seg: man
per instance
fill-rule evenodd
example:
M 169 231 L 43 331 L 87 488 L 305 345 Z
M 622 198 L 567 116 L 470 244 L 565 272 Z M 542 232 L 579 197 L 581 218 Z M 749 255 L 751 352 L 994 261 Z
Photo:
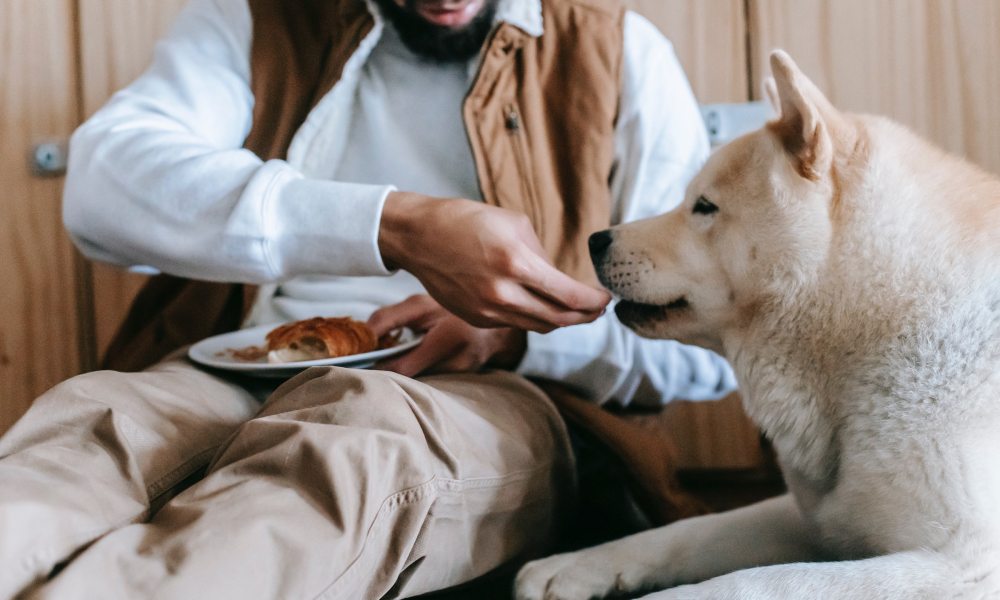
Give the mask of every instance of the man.
M 421 346 L 375 370 L 311 369 L 277 388 L 199 369 L 176 355 L 139 374 L 104 372 L 76 377 L 42 396 L 0 444 L 0 594 L 55 598 L 359 598 L 404 597 L 457 584 L 546 547 L 573 492 L 573 455 L 556 408 L 526 377 L 560 380 L 592 400 L 656 404 L 675 397 L 714 399 L 733 388 L 732 374 L 719 357 L 698 349 L 635 338 L 602 310 L 608 298 L 592 284 L 586 235 L 609 224 L 662 212 L 674 205 L 708 150 L 696 106 L 669 45 L 650 24 L 610 0 L 347 0 L 193 0 L 158 49 L 151 69 L 83 125 L 73 138 L 64 220 L 82 250 L 91 257 L 197 279 L 261 284 L 245 326 L 323 315 L 372 314 L 370 323 L 379 333 L 404 324 L 426 333 Z

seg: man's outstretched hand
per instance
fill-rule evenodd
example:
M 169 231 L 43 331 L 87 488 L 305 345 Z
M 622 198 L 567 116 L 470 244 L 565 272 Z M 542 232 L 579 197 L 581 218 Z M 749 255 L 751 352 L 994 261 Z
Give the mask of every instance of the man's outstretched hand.
M 398 304 L 379 309 L 369 319 L 368 324 L 379 338 L 403 326 L 425 335 L 423 341 L 411 351 L 377 365 L 380 369 L 392 371 L 411 377 L 426 374 L 466 372 L 475 372 L 485 367 L 513 369 L 520 363 L 526 348 L 526 337 L 524 331 L 508 328 L 483 329 L 474 327 L 446 310 L 428 295 L 415 295 Z
M 610 300 L 608 292 L 579 283 L 550 264 L 526 216 L 469 200 L 436 198 L 404 192 L 392 192 L 386 200 L 379 236 L 379 247 L 387 267 L 405 269 L 418 278 L 433 298 L 450 311 L 477 327 L 513 327 L 518 329 L 547 332 L 559 327 L 594 321 Z

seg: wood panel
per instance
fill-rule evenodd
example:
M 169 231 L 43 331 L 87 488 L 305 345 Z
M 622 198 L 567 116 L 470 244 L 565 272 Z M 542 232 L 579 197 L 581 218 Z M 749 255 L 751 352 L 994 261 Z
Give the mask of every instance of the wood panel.
M 658 419 L 679 448 L 678 464 L 680 468 L 715 469 L 754 469 L 764 466 L 764 458 L 760 443 L 759 429 L 744 413 L 738 393 L 734 393 L 721 400 L 714 402 L 693 402 L 679 401 L 670 404 Z M 649 417 L 642 419 L 645 426 L 650 427 L 654 424 Z
M 84 115 L 88 116 L 100 108 L 112 94 L 132 81 L 149 65 L 155 41 L 165 33 L 173 19 L 188 0 L 80 0 L 80 58 L 82 72 L 86 75 L 82 81 Z M 103 264 L 96 263 L 92 265 L 95 343 L 97 355 L 102 355 L 145 277 Z
M 74 51 L 74 36 L 72 0 L 3 0 L 0 4 L 0 168 L 0 288 L 0 432 L 4 431 L 25 411 L 35 397 L 54 384 L 78 372 L 80 365 L 75 263 L 75 255 L 61 222 L 61 178 L 40 178 L 32 175 L 29 163 L 30 148 L 39 141 L 66 139 L 78 119 Z
M 628 0 L 628 6 L 654 23 L 672 43 L 700 103 L 741 102 L 748 100 L 748 83 L 746 45 L 746 32 L 743 0 Z
M 766 73 L 767 55 L 773 47 L 784 47 L 836 105 L 847 110 L 884 114 L 904 123 L 946 149 L 965 156 L 995 172 L 1000 172 L 1000 72 L 1000 0 L 765 0 L 750 0 L 752 61 L 754 74 Z
M 629 0 L 629 6 L 656 24 L 672 43 L 700 103 L 743 102 L 749 100 L 749 79 L 746 50 L 747 34 L 743 0 Z M 757 429 L 744 414 L 738 396 L 734 395 L 717 402 L 674 402 L 659 414 L 634 417 L 645 427 L 654 427 L 667 432 L 676 442 L 680 452 L 679 461 L 682 468 L 723 468 L 738 469 L 759 467 L 763 461 Z

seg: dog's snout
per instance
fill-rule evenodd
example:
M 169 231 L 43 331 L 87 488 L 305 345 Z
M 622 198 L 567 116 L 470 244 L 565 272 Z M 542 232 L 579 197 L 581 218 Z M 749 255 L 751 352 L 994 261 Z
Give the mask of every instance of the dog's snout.
M 608 249 L 612 243 L 613 237 L 610 230 L 604 230 L 592 234 L 588 240 L 589 250 L 593 264 L 597 266 L 601 263 L 606 254 Z

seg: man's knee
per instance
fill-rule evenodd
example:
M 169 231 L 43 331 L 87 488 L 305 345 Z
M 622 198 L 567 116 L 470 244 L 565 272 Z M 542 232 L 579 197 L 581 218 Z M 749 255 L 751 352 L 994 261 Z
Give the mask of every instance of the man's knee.
M 37 398 L 27 412 L 0 441 L 0 456 L 16 451 L 24 444 L 41 442 L 53 432 L 90 431 L 100 430 L 113 425 L 117 415 L 116 407 L 126 403 L 114 401 L 114 396 L 109 396 L 105 390 L 110 386 L 117 386 L 125 374 L 105 372 L 95 372 L 76 376 L 58 384 Z
M 56 385 L 37 399 L 32 406 L 49 411 L 78 416 L 80 412 L 97 414 L 109 411 L 120 414 L 140 411 L 145 405 L 160 406 L 174 403 L 174 398 L 183 395 L 188 388 L 207 390 L 206 382 L 195 379 L 210 377 L 189 367 L 185 373 L 170 364 L 157 365 L 156 370 L 140 372 L 96 371 L 75 376 Z
M 173 474 L 181 476 L 207 462 L 211 453 L 242 423 L 256 411 L 257 406 L 248 394 L 191 367 L 165 365 L 165 369 L 138 373 L 102 371 L 79 375 L 59 384 L 38 398 L 29 410 L 0 441 L 0 457 L 27 451 L 42 451 L 42 447 L 61 448 L 72 453 L 87 464 L 93 464 L 97 449 L 121 468 L 130 469 L 129 477 L 146 480 L 150 485 L 162 480 L 172 482 Z
M 416 433 L 420 431 L 419 413 L 426 410 L 435 391 L 424 384 L 397 374 L 381 371 L 329 367 L 310 369 L 285 383 L 268 400 L 258 418 L 305 420 L 333 425 L 403 433 Z
M 440 461 L 428 443 L 426 424 L 411 393 L 400 385 L 400 377 L 381 372 L 328 368 L 311 369 L 288 381 L 274 393 L 258 416 L 242 425 L 220 453 L 210 470 L 216 471 L 239 461 L 242 469 L 277 474 L 285 478 L 354 473 L 363 476 L 376 472 L 388 479 L 403 477 L 405 485 L 422 483 L 433 476 Z

